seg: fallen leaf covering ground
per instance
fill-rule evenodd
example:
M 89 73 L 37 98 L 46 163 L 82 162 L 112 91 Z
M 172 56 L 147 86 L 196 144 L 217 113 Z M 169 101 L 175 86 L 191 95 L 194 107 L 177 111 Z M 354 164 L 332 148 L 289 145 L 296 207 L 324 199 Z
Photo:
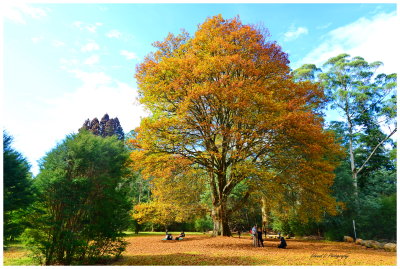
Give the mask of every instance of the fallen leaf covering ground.
M 278 239 L 267 239 L 264 243 L 265 248 L 256 248 L 252 246 L 251 236 L 245 235 L 241 238 L 235 237 L 211 237 L 208 235 L 191 235 L 181 241 L 162 241 L 163 236 L 157 235 L 144 237 L 138 236 L 126 238 L 129 244 L 121 259 L 112 264 L 117 265 L 287 265 L 383 265 L 396 265 L 396 253 L 370 249 L 350 243 L 338 242 L 314 241 L 305 241 L 292 239 L 288 239 L 288 249 L 277 249 Z
M 240 239 L 236 237 L 211 237 L 207 235 L 189 235 L 182 241 L 162 241 L 164 234 L 154 235 L 147 234 L 126 237 L 126 240 L 130 243 L 120 259 L 112 265 L 279 265 L 386 265 L 396 265 L 396 252 L 386 252 L 382 250 L 374 250 L 350 243 L 318 241 L 308 241 L 288 239 L 288 249 L 277 249 L 278 239 L 267 239 L 264 243 L 265 248 L 256 248 L 252 246 L 251 236 L 243 235 Z M 28 255 L 28 251 L 20 244 L 4 250 L 4 265 L 37 265 Z

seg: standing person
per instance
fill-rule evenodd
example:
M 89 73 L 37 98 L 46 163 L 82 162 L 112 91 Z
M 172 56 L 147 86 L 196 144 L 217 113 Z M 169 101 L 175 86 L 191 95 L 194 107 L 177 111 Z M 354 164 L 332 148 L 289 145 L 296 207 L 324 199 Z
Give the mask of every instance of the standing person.
M 255 246 L 255 248 L 258 244 L 257 239 L 258 239 L 257 232 L 257 225 L 258 224 L 254 225 L 251 231 L 251 233 L 253 237 L 253 246 Z
M 264 232 L 264 236 L 266 239 L 267 235 L 267 228 L 265 228 L 263 232 Z
M 238 235 L 240 239 L 241 233 L 241 228 L 238 229 Z
M 257 245 L 259 248 L 261 244 L 262 247 L 264 247 L 262 235 L 262 231 L 261 228 L 258 228 L 257 233 Z

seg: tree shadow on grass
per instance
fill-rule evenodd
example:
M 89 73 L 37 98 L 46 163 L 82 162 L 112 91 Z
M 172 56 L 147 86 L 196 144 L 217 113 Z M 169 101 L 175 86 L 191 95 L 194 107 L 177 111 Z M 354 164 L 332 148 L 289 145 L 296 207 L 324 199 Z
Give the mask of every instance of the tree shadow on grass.
M 216 256 L 200 254 L 178 253 L 173 254 L 159 255 L 125 255 L 120 259 L 112 265 L 169 265 L 173 266 L 182 265 L 232 265 L 260 265 L 261 263 L 255 259 L 248 257 L 226 256 Z

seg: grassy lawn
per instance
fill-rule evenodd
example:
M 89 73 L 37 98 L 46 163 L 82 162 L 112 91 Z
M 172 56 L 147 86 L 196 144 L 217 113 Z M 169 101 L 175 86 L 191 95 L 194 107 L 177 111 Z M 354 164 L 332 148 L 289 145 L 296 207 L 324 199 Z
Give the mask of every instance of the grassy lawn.
M 38 263 L 29 256 L 29 252 L 24 246 L 22 243 L 15 243 L 10 245 L 10 246 L 3 250 L 3 265 L 7 266 L 11 265 L 12 266 L 33 265 L 39 265 Z
M 126 238 L 129 244 L 122 257 L 112 265 L 287 265 L 392 265 L 396 265 L 396 252 L 386 252 L 382 250 L 374 250 L 350 243 L 319 241 L 307 241 L 291 239 L 287 239 L 288 249 L 279 249 L 277 247 L 278 239 L 269 239 L 264 242 L 265 248 L 254 248 L 250 236 L 245 233 L 240 239 L 236 236 L 228 238 L 222 237 L 214 238 L 207 234 L 186 232 L 186 238 L 181 241 L 162 241 L 165 232 L 143 232 L 138 235 L 128 232 Z M 21 244 L 17 244 L 4 251 L 4 265 L 35 265 L 34 261 L 29 257 L 27 251 Z M 181 232 L 171 232 L 175 236 Z

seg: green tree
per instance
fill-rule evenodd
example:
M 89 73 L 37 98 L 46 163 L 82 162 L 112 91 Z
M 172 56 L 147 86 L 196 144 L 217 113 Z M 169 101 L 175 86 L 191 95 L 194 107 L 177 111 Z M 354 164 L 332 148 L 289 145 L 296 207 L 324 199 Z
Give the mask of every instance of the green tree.
M 359 175 L 359 185 L 358 198 L 355 196 L 352 176 L 350 168 L 350 161 L 348 157 L 344 158 L 335 171 L 336 176 L 332 189 L 332 195 L 345 206 L 339 208 L 339 214 L 335 216 L 326 215 L 321 226 L 325 238 L 332 240 L 342 240 L 344 235 L 353 235 L 353 220 L 356 220 L 357 237 L 367 239 L 386 239 L 390 240 L 395 238 L 396 230 L 396 214 L 395 209 L 390 202 L 381 202 L 391 196 L 396 195 L 396 174 L 395 163 L 390 159 L 390 155 L 393 150 L 381 149 L 369 160 L 368 166 Z M 329 128 L 334 130 L 341 144 L 348 150 L 349 141 L 346 132 L 346 124 L 343 122 L 331 122 Z M 371 137 L 366 134 L 361 134 L 358 141 L 364 141 L 363 147 L 355 149 L 356 156 L 362 160 L 368 153 L 368 142 L 377 143 Z M 393 214 L 391 217 L 389 213 Z
M 3 200 L 4 209 L 3 214 L 4 219 L 3 228 L 4 228 L 3 241 L 5 246 L 11 241 L 15 240 L 24 230 L 25 226 L 23 218 L 27 213 L 25 209 L 32 203 L 34 198 L 32 184 L 32 177 L 30 171 L 29 172 L 30 167 L 26 159 L 18 152 L 12 148 L 12 137 L 3 130 Z
M 376 69 L 383 64 L 379 62 L 368 63 L 361 57 L 352 58 L 346 54 L 342 54 L 328 60 L 321 69 L 311 64 L 306 64 L 293 71 L 294 78 L 299 81 L 318 81 L 324 86 L 326 94 L 331 104 L 330 108 L 338 112 L 343 117 L 342 121 L 334 121 L 329 123 L 328 129 L 335 131 L 338 141 L 347 150 L 347 158 L 342 160 L 341 164 L 335 171 L 336 176 L 332 189 L 333 196 L 345 206 L 338 208 L 340 214 L 333 216 L 326 215 L 322 224 L 322 229 L 327 239 L 341 240 L 343 236 L 353 234 L 352 220 L 356 220 L 357 236 L 364 238 L 392 238 L 396 229 L 396 223 L 392 217 L 387 217 L 386 227 L 382 228 L 381 222 L 377 216 L 383 212 L 387 215 L 389 211 L 395 214 L 391 205 L 392 200 L 387 197 L 396 193 L 396 163 L 395 159 L 396 145 L 390 138 L 397 130 L 396 123 L 396 74 L 377 74 Z
M 397 131 L 396 112 L 396 98 L 397 78 L 396 74 L 376 74 L 376 69 L 383 64 L 380 62 L 369 63 L 361 57 L 350 58 L 349 54 L 341 54 L 337 56 L 329 59 L 323 66 L 324 70 L 319 76 L 319 80 L 323 85 L 327 95 L 331 102 L 331 108 L 338 110 L 340 114 L 344 117 L 346 125 L 346 135 L 348 139 L 348 148 L 355 195 L 358 197 L 359 187 L 358 179 L 360 174 L 367 166 L 373 157 L 377 155 L 391 136 Z M 363 159 L 357 162 L 356 149 L 361 149 L 366 139 L 373 139 L 373 146 L 369 142 L 368 149 L 364 154 Z M 380 131 L 383 124 L 389 129 L 388 135 Z
M 321 69 L 316 67 L 316 65 L 312 64 L 304 64 L 299 68 L 293 71 L 292 73 L 294 80 L 299 81 L 315 81 L 317 78 L 316 74 L 322 71 Z
M 35 251 L 44 264 L 65 264 L 90 263 L 97 262 L 101 259 L 120 255 L 124 249 L 126 242 L 122 239 L 123 231 L 128 228 L 132 205 L 128 195 L 129 190 L 126 184 L 128 153 L 122 141 L 117 140 L 115 136 L 103 138 L 92 134 L 86 131 L 82 131 L 76 135 L 70 135 L 60 144 L 45 156 L 40 165 L 40 172 L 35 181 L 35 185 L 38 191 L 38 199 L 34 204 L 28 220 L 32 226 L 24 232 L 29 244 Z

